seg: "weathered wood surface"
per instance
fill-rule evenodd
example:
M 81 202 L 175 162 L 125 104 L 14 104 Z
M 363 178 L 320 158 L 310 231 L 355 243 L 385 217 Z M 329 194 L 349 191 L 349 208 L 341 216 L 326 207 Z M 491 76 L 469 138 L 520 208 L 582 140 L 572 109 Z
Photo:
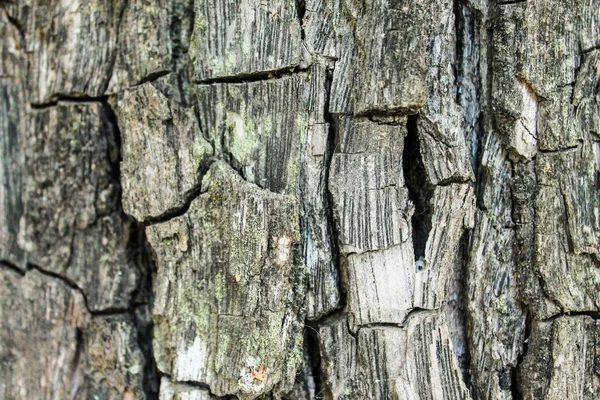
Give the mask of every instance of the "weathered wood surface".
M 60 280 L 33 270 L 23 276 L 13 271 L 3 269 L 0 273 L 0 317 L 3 321 L 0 327 L 0 375 L 2 379 L 0 385 L 0 397 L 5 398 L 85 398 L 130 399 L 143 398 L 144 356 L 140 350 L 137 337 L 138 333 L 132 317 L 128 314 L 103 315 L 93 316 L 87 309 L 82 294 Z
M 185 215 L 147 228 L 148 238 L 155 252 L 158 266 L 154 312 L 156 325 L 154 342 L 159 371 L 166 373 L 178 381 L 193 381 L 208 384 L 215 395 L 232 394 L 255 397 L 276 388 L 284 392 L 293 385 L 296 371 L 302 359 L 301 337 L 302 323 L 300 308 L 304 297 L 304 271 L 298 250 L 300 235 L 298 229 L 298 203 L 294 198 L 261 190 L 255 185 L 245 182 L 226 164 L 217 161 L 203 179 L 201 195 L 194 200 Z
M 355 0 L 258 1 L 23 1 L 0 1 L 0 399 L 50 398 L 167 399 L 263 398 L 312 399 L 600 399 L 600 201 L 598 185 L 600 148 L 600 6 L 594 0 L 507 1 Z

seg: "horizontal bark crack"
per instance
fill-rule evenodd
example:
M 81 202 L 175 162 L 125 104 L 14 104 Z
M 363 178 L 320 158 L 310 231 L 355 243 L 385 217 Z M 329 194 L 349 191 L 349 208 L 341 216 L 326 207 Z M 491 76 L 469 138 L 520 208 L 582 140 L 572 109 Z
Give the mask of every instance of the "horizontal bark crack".
M 595 320 L 600 320 L 600 311 L 563 311 L 562 312 L 541 320 L 543 322 L 550 322 L 562 317 L 571 317 L 586 316 L 590 317 Z
M 74 290 L 78 291 L 82 295 L 86 309 L 93 316 L 104 316 L 129 313 L 133 311 L 133 307 L 123 308 L 108 307 L 98 310 L 91 310 L 89 306 L 87 297 L 84 291 L 72 280 L 65 276 L 55 272 L 47 270 L 30 262 L 27 262 L 27 270 L 20 275 L 26 276 L 27 271 L 34 270 L 48 277 L 59 280 L 67 286 Z
M 241 83 L 250 83 L 283 78 L 308 71 L 309 70 L 298 66 L 291 66 L 285 68 L 266 71 L 259 71 L 231 76 L 211 78 L 202 80 L 195 81 L 194 83 L 201 85 L 217 84 L 222 83 L 236 84 Z
M 15 264 L 7 260 L 0 260 L 0 267 L 2 267 L 10 270 L 22 276 L 25 276 L 26 272 L 27 271 L 19 267 Z
M 90 96 L 84 93 L 77 93 L 65 94 L 59 93 L 52 95 L 40 103 L 30 103 L 31 108 L 36 109 L 45 109 L 56 106 L 60 103 L 107 103 L 109 97 L 108 95 L 98 96 L 96 97 Z
M 538 149 L 539 153 L 546 154 L 559 154 L 565 152 L 570 152 L 579 148 L 581 146 L 577 145 L 573 145 L 575 146 L 570 146 L 563 148 L 559 149 L 551 150 Z
M 403 321 L 399 323 L 387 322 L 375 322 L 364 324 L 358 325 L 357 329 L 355 334 L 357 335 L 361 329 L 380 328 L 405 328 L 410 320 L 410 319 L 415 318 L 422 315 L 429 315 L 433 316 L 440 312 L 440 308 L 429 309 L 425 309 L 417 307 L 411 309 L 405 317 Z
M 130 87 L 133 87 L 140 86 L 146 83 L 148 83 L 159 79 L 173 72 L 170 70 L 160 70 L 162 71 L 157 71 L 150 74 L 146 76 L 141 79 L 135 84 Z
M 213 393 L 209 385 L 203 382 L 193 381 L 182 381 L 174 380 L 170 374 L 159 371 L 158 373 L 159 377 L 166 377 L 174 384 L 184 385 L 199 389 L 204 390 L 208 392 L 211 398 L 217 399 L 230 400 L 235 400 L 239 398 L 234 395 L 219 396 Z

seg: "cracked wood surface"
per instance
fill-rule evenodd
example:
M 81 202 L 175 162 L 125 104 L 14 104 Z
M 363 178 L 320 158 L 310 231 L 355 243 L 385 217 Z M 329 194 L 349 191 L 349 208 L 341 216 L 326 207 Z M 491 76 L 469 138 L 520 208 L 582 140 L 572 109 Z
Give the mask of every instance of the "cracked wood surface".
M 593 0 L 455 1 L 256 0 L 90 1 L 0 1 L 0 399 L 106 398 L 111 399 L 483 399 L 600 399 L 599 121 L 600 7 Z

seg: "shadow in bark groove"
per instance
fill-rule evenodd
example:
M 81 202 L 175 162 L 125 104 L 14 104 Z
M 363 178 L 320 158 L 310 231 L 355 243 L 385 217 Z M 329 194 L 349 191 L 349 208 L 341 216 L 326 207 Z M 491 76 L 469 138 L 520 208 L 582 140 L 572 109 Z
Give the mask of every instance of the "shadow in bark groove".
M 137 331 L 137 343 L 144 358 L 143 389 L 146 400 L 157 400 L 159 393 L 158 371 L 153 349 L 153 330 L 152 307 L 153 302 L 152 277 L 155 270 L 155 264 L 150 245 L 145 234 L 145 226 L 130 217 L 133 221 L 133 227 L 128 245 L 128 250 L 134 260 L 140 276 L 138 285 L 131 297 L 127 312 L 129 313 Z M 117 196 L 117 207 L 122 213 L 122 192 L 120 166 L 122 159 L 121 147 L 123 143 L 117 115 L 106 99 L 102 100 L 103 108 L 103 123 L 107 125 L 107 132 L 112 131 L 114 136 L 112 137 L 113 141 L 109 141 L 109 158 L 112 162 L 111 169 L 113 184 L 118 187 Z M 96 315 L 111 315 L 104 312 Z
M 432 226 L 432 213 L 430 201 L 433 195 L 434 186 L 429 183 L 421 154 L 420 146 L 417 128 L 418 115 L 412 115 L 408 117 L 407 126 L 407 135 L 405 139 L 402 159 L 405 182 L 409 192 L 409 198 L 413 202 L 415 209 L 412 218 L 412 235 L 415 258 L 417 262 L 417 270 L 419 270 L 419 260 L 424 259 L 427 240 Z

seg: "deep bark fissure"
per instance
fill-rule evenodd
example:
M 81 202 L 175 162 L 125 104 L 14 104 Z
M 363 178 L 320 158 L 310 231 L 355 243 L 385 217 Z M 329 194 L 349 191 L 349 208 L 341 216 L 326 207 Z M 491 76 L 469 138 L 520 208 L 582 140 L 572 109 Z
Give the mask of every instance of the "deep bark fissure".
M 149 306 L 140 306 L 132 312 L 133 319 L 137 332 L 137 343 L 144 357 L 144 371 L 142 385 L 147 400 L 157 400 L 159 395 L 159 388 L 160 384 L 157 364 L 154 355 L 153 337 L 154 329 L 151 312 L 152 306 L 152 300 Z M 140 313 L 150 313 L 146 318 L 140 317 Z
M 580 146 L 579 144 L 554 150 L 552 150 L 538 149 L 538 152 L 542 154 L 559 154 L 565 152 L 577 150 Z
M 307 321 L 306 325 L 312 327 L 321 327 L 333 324 L 340 321 L 347 319 L 348 315 L 344 309 L 337 309 L 319 318 L 311 321 Z
M 402 160 L 405 183 L 409 193 L 409 197 L 415 208 L 414 213 L 411 220 L 412 224 L 412 235 L 415 258 L 415 261 L 424 260 L 427 241 L 432 224 L 432 211 L 430 202 L 433 195 L 434 186 L 429 183 L 426 171 L 423 162 L 417 128 L 417 115 L 412 115 L 408 117 L 407 126 L 407 135 L 404 142 L 404 147 Z M 417 263 L 417 271 L 421 269 L 423 264 Z
M 95 97 L 94 96 L 90 96 L 84 93 L 77 93 L 65 94 L 57 93 L 59 94 L 54 94 L 49 97 L 42 102 L 38 103 L 30 103 L 31 108 L 37 110 L 41 110 L 50 108 L 56 106 L 60 103 L 98 103 L 107 104 L 109 97 L 108 95 L 99 96 Z
M 387 322 L 378 322 L 366 323 L 356 326 L 356 331 L 349 330 L 350 334 L 356 338 L 358 338 L 358 334 L 362 329 L 383 328 L 394 328 L 403 329 L 409 326 L 409 321 L 420 316 L 429 315 L 434 316 L 438 314 L 441 310 L 438 308 L 426 309 L 418 307 L 410 309 L 404 319 L 401 323 Z
M 327 70 L 325 86 L 326 94 L 323 110 L 323 117 L 328 127 L 327 138 L 321 171 L 320 172 L 319 185 L 326 215 L 326 226 L 332 257 L 330 268 L 337 271 L 338 285 L 340 296 L 340 308 L 345 308 L 345 293 L 340 276 L 340 257 L 332 204 L 332 196 L 329 189 L 329 176 L 332 158 L 336 145 L 337 120 L 329 111 L 332 78 L 333 70 Z M 321 399 L 326 388 L 321 366 L 321 359 L 317 328 L 324 319 L 339 313 L 340 309 L 338 308 L 313 321 L 305 318 L 304 339 L 304 350 L 306 366 L 305 371 L 305 390 L 316 399 Z
M 331 96 L 331 90 L 333 78 L 333 70 L 327 70 L 326 87 L 327 93 L 324 105 L 324 118 L 328 126 L 327 139 L 323 161 L 323 167 L 322 172 L 323 176 L 322 181 L 324 186 L 323 191 L 323 198 L 326 214 L 328 234 L 333 259 L 331 261 L 333 264 L 333 269 L 337 271 L 338 284 L 338 288 L 340 296 L 340 309 L 345 308 L 347 300 L 347 289 L 343 283 L 341 272 L 341 265 L 339 241 L 339 233 L 336 226 L 333 209 L 334 200 L 329 185 L 331 166 L 335 150 L 338 145 L 338 139 L 337 135 L 338 129 L 338 117 L 334 114 L 330 113 L 329 109 Z
M 71 398 L 76 398 L 78 388 L 80 387 L 76 384 L 79 380 L 84 366 L 83 360 L 85 352 L 85 343 L 83 331 L 79 328 L 76 328 L 76 344 L 75 355 L 71 363 L 71 369 L 72 373 L 71 380 L 73 384 L 71 391 Z
M 194 388 L 200 389 L 209 393 L 210 399 L 233 400 L 238 400 L 238 396 L 232 395 L 218 396 L 212 392 L 210 386 L 205 383 L 197 381 L 189 380 L 191 381 L 185 380 L 175 381 L 170 374 L 159 371 L 158 373 L 159 377 L 166 377 L 174 383 L 172 384 L 188 386 Z
M 479 196 L 478 192 L 482 190 L 479 183 L 482 179 L 482 173 L 481 162 L 483 154 L 483 117 L 481 70 L 480 71 L 481 41 L 480 25 L 483 17 L 480 11 L 471 7 L 470 3 L 463 0 L 454 0 L 454 5 L 456 48 L 455 85 L 456 93 L 456 103 L 461 106 L 463 113 L 463 120 L 466 130 L 466 137 L 471 165 L 475 179 L 473 184 L 476 200 Z M 466 387 L 470 388 L 471 394 L 474 395 L 471 370 L 471 353 L 469 345 L 468 315 L 467 310 L 468 272 L 470 260 L 470 252 L 472 236 L 472 231 L 466 229 L 461 238 L 459 246 L 459 267 L 455 272 L 454 280 L 457 284 L 456 293 L 457 299 L 449 301 L 449 305 L 458 319 L 462 337 L 452 339 L 456 349 L 459 342 L 465 347 L 462 355 L 457 354 L 459 364 Z
M 305 38 L 305 26 L 306 4 L 305 0 L 295 0 L 296 11 L 299 23 L 300 29 L 301 39 L 304 40 Z
M 127 249 L 135 261 L 134 264 L 139 274 L 137 286 L 131 295 L 128 308 L 125 312 L 129 313 L 137 331 L 137 343 L 144 359 L 142 387 L 147 400 L 153 400 L 158 399 L 159 386 L 157 365 L 154 357 L 153 342 L 153 322 L 151 312 L 147 307 L 151 307 L 153 303 L 152 277 L 155 265 L 147 238 L 146 238 L 144 225 L 136 221 L 129 216 L 133 227 L 128 243 Z M 124 214 L 122 207 L 122 191 L 120 166 L 123 159 L 122 148 L 122 136 L 118 121 L 118 116 L 106 98 L 102 103 L 103 121 L 107 126 L 106 130 L 114 135 L 109 142 L 107 159 L 111 161 L 111 176 L 113 183 L 117 189 L 116 194 L 117 200 L 116 204 L 119 211 Z M 102 314 L 98 313 L 92 315 L 108 315 L 113 314 L 112 310 L 103 310 Z M 145 310 L 149 312 L 145 319 L 139 317 L 140 312 Z
M 523 277 L 526 270 L 537 265 L 534 251 L 535 233 L 535 213 L 534 200 L 531 196 L 535 189 L 537 182 L 535 170 L 535 161 L 526 162 L 521 160 L 511 162 L 511 173 L 512 177 L 511 196 L 512 219 L 514 223 L 513 229 L 515 233 L 513 246 L 514 266 L 517 276 Z M 530 309 L 529 299 L 521 295 L 520 302 L 526 325 L 522 343 L 517 355 L 516 365 L 512 366 L 504 381 L 500 378 L 500 386 L 511 391 L 514 400 L 521 400 L 523 396 L 520 390 L 518 370 L 524 359 L 527 349 L 527 344 L 530 333 Z
M 472 381 L 471 372 L 469 366 L 471 363 L 471 357 L 468 344 L 468 322 L 467 303 L 468 299 L 466 295 L 468 289 L 467 282 L 468 272 L 470 243 L 472 235 L 472 230 L 465 230 L 461 238 L 459 246 L 460 266 L 458 272 L 459 276 L 455 278 L 459 285 L 457 292 L 456 304 L 454 306 L 457 314 L 460 320 L 461 338 L 464 345 L 464 353 L 461 357 L 457 355 L 462 374 L 463 381 L 467 387 L 472 387 Z M 448 305 L 453 306 L 453 304 Z
M 304 328 L 304 342 L 305 362 L 308 364 L 305 373 L 310 375 L 305 378 L 306 391 L 316 399 L 323 399 L 324 384 L 321 366 L 321 359 L 318 334 L 316 327 L 309 326 Z
M 157 71 L 150 74 L 144 77 L 137 82 L 132 87 L 140 86 L 146 83 L 152 82 L 157 80 L 173 72 L 170 70 L 163 70 L 161 71 Z
M 465 22 L 462 14 L 464 5 L 462 0 L 453 0 L 454 27 L 455 43 L 456 65 L 453 65 L 454 79 L 456 88 L 460 88 L 461 84 L 463 61 L 462 57 L 465 47 L 464 39 L 463 35 L 464 25 Z M 460 99 L 461 91 L 456 89 L 455 98 L 456 104 L 461 104 Z
M 266 71 L 260 71 L 251 73 L 241 74 L 223 77 L 218 77 L 201 80 L 197 80 L 193 83 L 200 85 L 221 84 L 219 83 L 232 84 L 239 84 L 257 82 L 284 78 L 308 71 L 308 69 L 297 66 L 288 67 Z
M 8 269 L 20 275 L 21 276 L 25 276 L 26 272 L 26 271 L 21 268 L 20 268 L 15 264 L 7 260 L 0 260 L 0 267 Z
M 544 322 L 553 321 L 559 318 L 564 317 L 568 317 L 587 316 L 595 320 L 600 320 L 600 311 L 564 311 L 562 312 L 542 320 L 540 320 Z
M 197 183 L 183 195 L 184 198 L 181 206 L 170 209 L 157 216 L 146 218 L 143 222 L 144 226 L 148 226 L 163 223 L 175 218 L 180 217 L 186 214 L 194 200 L 204 193 L 202 189 L 202 180 L 212 165 L 212 161 L 207 163 L 201 164 L 198 173 Z
M 527 3 L 527 0 L 513 0 L 515 1 L 510 1 L 498 2 L 498 5 L 501 6 L 506 5 L 510 5 L 522 3 Z
M 524 397 L 521 391 L 520 378 L 519 373 L 519 369 L 528 353 L 529 340 L 531 336 L 531 324 L 532 318 L 528 310 L 525 316 L 525 332 L 524 336 L 522 352 L 518 355 L 516 364 L 511 370 L 511 382 L 510 389 L 513 399 L 514 400 L 523 400 Z M 527 308 L 524 306 L 525 310 Z
M 184 27 L 187 23 L 187 32 L 192 32 L 195 19 L 195 8 L 192 2 L 187 2 L 183 7 L 176 7 L 180 3 L 176 0 L 172 1 L 173 12 L 173 16 L 171 20 L 170 29 L 172 44 L 172 69 L 176 75 L 178 90 L 179 90 L 182 102 L 186 107 L 190 105 L 190 101 L 188 91 L 189 78 L 184 67 L 187 61 L 188 48 L 184 44 L 188 41 L 183 38 Z
M 23 47 L 26 48 L 25 43 L 26 38 L 25 31 L 25 30 L 22 23 L 16 18 L 12 16 L 7 12 L 6 11 L 6 15 L 9 22 L 16 28 L 20 35 L 23 42 Z M 0 7 L 2 7 L 2 5 L 0 2 Z

